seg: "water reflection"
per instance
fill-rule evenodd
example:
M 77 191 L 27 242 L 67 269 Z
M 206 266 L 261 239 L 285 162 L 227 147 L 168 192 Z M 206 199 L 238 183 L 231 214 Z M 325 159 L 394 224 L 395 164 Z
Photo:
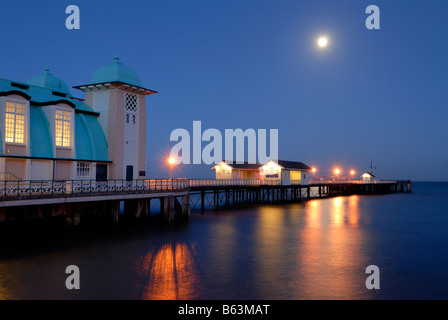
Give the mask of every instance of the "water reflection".
M 358 225 L 359 223 L 359 196 L 355 195 L 352 196 L 347 198 L 348 200 L 348 223 L 351 225 Z
M 166 243 L 158 250 L 154 252 L 150 252 L 143 258 L 141 263 L 137 267 L 137 271 L 140 278 L 138 282 L 143 284 L 143 288 L 140 299 L 159 300 L 187 300 L 196 298 L 198 286 L 198 274 L 195 261 L 195 251 L 194 246 L 186 243 Z
M 343 218 L 342 201 L 342 197 L 335 197 L 337 198 L 333 198 L 333 205 L 332 220 L 333 222 L 336 226 L 342 224 L 343 222 Z
M 303 229 L 297 234 L 297 238 L 302 244 L 298 257 L 300 268 L 298 272 L 301 277 L 301 282 L 297 294 L 312 299 L 350 299 L 365 298 L 364 274 L 365 266 L 362 261 L 365 261 L 363 246 L 363 234 L 359 227 L 359 196 L 341 197 L 325 200 L 318 200 L 309 202 L 305 209 L 307 220 L 307 227 Z
M 38 254 L 22 259 L 0 260 L 0 299 L 23 298 L 126 298 L 159 300 L 170 299 L 190 300 L 195 299 L 370 299 L 373 293 L 365 288 L 365 269 L 370 261 L 368 250 L 373 246 L 372 233 L 366 224 L 368 217 L 365 211 L 361 214 L 361 204 L 365 205 L 363 197 L 351 196 L 310 201 L 300 204 L 259 206 L 245 210 L 221 211 L 214 215 L 195 216 L 188 228 L 169 232 L 169 238 L 165 231 L 155 228 L 138 238 L 121 235 L 92 245 L 76 247 L 71 250 L 54 250 L 45 255 Z M 65 267 L 69 264 L 76 264 L 83 270 L 82 291 L 70 292 L 65 289 Z
M 279 288 L 278 283 L 282 282 L 282 269 L 288 265 L 285 260 L 289 253 L 289 249 L 285 244 L 287 241 L 286 225 L 292 223 L 288 216 L 288 212 L 283 207 L 273 206 L 264 206 L 259 208 L 259 215 L 255 232 L 256 238 L 254 245 L 254 272 L 256 284 L 252 285 L 254 291 L 256 290 L 257 298 L 266 299 L 275 299 L 281 297 L 281 293 L 284 288 Z
M 11 271 L 7 264 L 0 262 L 0 300 L 10 300 L 15 298 L 13 294 L 12 293 L 12 289 L 10 288 L 14 287 L 15 281 L 13 281 L 13 279 Z

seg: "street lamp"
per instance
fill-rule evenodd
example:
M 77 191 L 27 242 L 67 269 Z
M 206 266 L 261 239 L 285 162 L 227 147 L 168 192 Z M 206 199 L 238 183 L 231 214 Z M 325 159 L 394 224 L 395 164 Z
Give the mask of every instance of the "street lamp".
M 170 179 L 172 180 L 173 167 L 176 161 L 174 157 L 170 157 L 168 160 L 170 171 Z
M 316 179 L 316 175 L 317 169 L 314 167 L 312 167 L 311 170 L 313 176 L 313 180 Z
M 353 180 L 353 178 L 356 172 L 355 170 L 351 170 L 350 173 L 350 174 Z
M 335 168 L 334 171 L 334 175 L 335 173 L 336 177 L 338 177 L 340 173 L 341 172 L 339 168 Z

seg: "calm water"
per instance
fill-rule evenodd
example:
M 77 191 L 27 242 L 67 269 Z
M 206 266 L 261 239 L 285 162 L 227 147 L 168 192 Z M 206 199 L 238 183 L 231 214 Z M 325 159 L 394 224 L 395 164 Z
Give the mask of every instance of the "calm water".
M 448 299 L 448 183 L 413 183 L 413 194 L 399 194 L 380 196 L 354 196 L 312 201 L 302 204 L 251 207 L 247 209 L 193 214 L 190 222 L 167 226 L 160 223 L 155 213 L 147 225 L 113 228 L 72 230 L 68 233 L 39 231 L 18 237 L 3 237 L 0 260 L 0 299 Z M 73 263 L 81 269 L 81 289 L 69 291 L 65 287 L 65 268 Z M 381 269 L 381 289 L 369 291 L 365 287 L 365 268 L 373 263 Z

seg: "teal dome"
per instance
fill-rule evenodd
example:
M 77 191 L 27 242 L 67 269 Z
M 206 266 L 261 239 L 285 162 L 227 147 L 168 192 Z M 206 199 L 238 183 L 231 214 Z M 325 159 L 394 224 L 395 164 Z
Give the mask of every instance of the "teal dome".
M 41 75 L 28 80 L 28 84 L 40 87 L 42 87 L 66 94 L 71 95 L 70 90 L 68 86 L 65 82 L 51 74 L 49 68 L 46 68 L 44 73 Z
M 124 65 L 120 62 L 118 57 L 115 57 L 113 62 L 96 70 L 93 75 L 89 84 L 94 84 L 118 81 L 124 83 L 140 87 L 142 86 L 140 79 L 136 72 Z

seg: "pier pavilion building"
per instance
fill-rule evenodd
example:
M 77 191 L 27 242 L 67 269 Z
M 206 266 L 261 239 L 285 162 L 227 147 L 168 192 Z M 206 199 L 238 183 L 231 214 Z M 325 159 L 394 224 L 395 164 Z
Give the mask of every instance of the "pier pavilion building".
M 361 176 L 363 183 L 372 183 L 373 179 L 374 181 L 375 176 L 370 172 L 366 172 L 361 175 Z
M 277 161 L 271 160 L 264 164 L 251 164 L 247 163 L 239 164 L 223 161 L 212 167 L 216 175 L 216 179 L 220 180 L 231 179 L 258 180 L 263 184 L 276 185 L 308 185 L 310 177 L 309 171 L 312 169 L 305 164 L 301 162 L 279 160 Z
M 246 163 L 240 164 L 227 162 L 222 160 L 220 163 L 212 167 L 212 170 L 215 170 L 216 175 L 216 179 L 237 179 L 252 180 L 256 180 L 260 179 L 259 169 L 261 165 L 257 163 L 253 164 Z
M 263 184 L 269 184 L 294 185 L 308 185 L 310 176 L 309 172 L 311 168 L 302 162 L 290 161 L 279 160 L 277 161 L 271 160 L 259 168 L 260 172 L 260 178 Z
M 157 92 L 143 87 L 137 74 L 115 58 L 113 62 L 96 70 L 87 84 L 74 87 L 85 92 L 85 99 L 75 98 L 66 83 L 52 74 L 47 67 L 44 73 L 25 82 L 4 79 L 0 79 L 0 180 L 69 180 L 144 179 L 146 174 L 145 168 L 146 148 L 146 96 Z

